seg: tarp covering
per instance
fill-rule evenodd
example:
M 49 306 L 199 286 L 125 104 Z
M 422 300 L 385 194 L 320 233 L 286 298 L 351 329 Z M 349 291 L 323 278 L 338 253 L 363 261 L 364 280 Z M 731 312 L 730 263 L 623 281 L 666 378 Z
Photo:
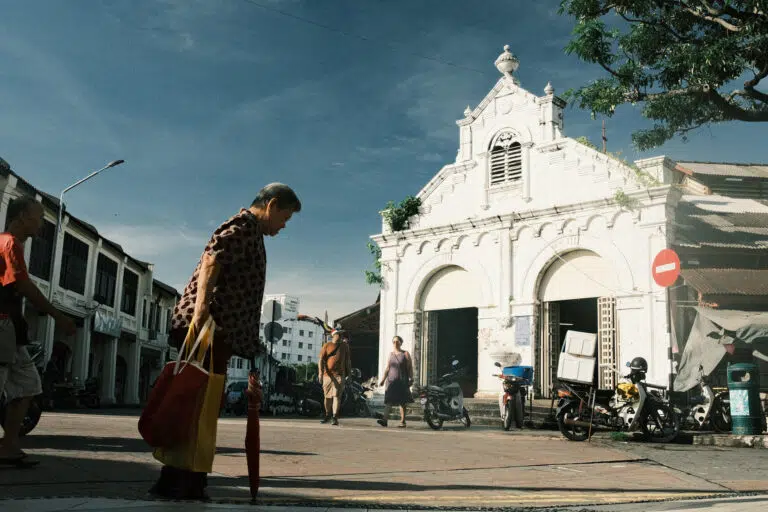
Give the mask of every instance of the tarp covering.
M 688 391 L 699 384 L 701 375 L 709 375 L 718 365 L 727 351 L 726 345 L 741 343 L 749 344 L 768 341 L 768 312 L 751 312 L 735 310 L 719 310 L 696 306 L 697 315 L 682 355 L 677 375 L 674 382 L 674 390 L 680 392 Z

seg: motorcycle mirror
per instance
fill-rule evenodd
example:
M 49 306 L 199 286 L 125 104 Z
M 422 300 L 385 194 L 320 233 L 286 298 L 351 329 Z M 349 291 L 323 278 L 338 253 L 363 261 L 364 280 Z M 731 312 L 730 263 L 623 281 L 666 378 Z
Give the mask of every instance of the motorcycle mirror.
M 497 362 L 494 363 L 495 366 L 500 368 L 502 367 L 501 363 Z

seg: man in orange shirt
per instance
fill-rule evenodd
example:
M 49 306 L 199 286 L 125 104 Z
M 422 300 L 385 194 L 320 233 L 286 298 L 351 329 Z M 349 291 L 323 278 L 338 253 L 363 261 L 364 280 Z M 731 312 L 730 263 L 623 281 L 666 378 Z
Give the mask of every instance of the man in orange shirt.
M 338 415 L 346 377 L 350 375 L 351 369 L 351 358 L 349 345 L 341 340 L 342 332 L 335 329 L 332 333 L 332 341 L 322 346 L 319 363 L 319 379 L 323 387 L 325 402 L 325 416 L 321 423 L 327 423 L 330 419 L 333 425 L 338 425 Z
M 6 392 L 8 402 L 4 427 L 5 434 L 0 451 L 0 464 L 31 465 L 38 463 L 28 460 L 20 445 L 19 432 L 30 403 L 30 399 L 42 392 L 40 376 L 25 346 L 28 342 L 27 324 L 22 313 L 22 301 L 25 297 L 40 312 L 52 316 L 60 328 L 69 336 L 76 332 L 75 322 L 54 307 L 43 295 L 29 277 L 24 256 L 24 241 L 37 234 L 42 226 L 44 210 L 40 203 L 28 197 L 16 198 L 9 206 L 7 213 L 7 231 L 0 234 L 0 392 Z

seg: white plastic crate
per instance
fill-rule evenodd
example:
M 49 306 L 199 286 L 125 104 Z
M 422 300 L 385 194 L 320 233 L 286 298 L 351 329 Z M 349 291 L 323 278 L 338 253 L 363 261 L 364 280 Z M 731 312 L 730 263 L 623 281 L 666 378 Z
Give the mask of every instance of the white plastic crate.
M 595 355 L 597 335 L 595 334 L 570 330 L 566 332 L 565 343 L 565 352 L 571 355 L 586 357 L 594 357 Z
M 557 376 L 559 380 L 587 384 L 592 384 L 594 380 L 594 372 L 596 359 L 593 357 L 583 357 L 561 352 L 558 364 L 558 369 Z

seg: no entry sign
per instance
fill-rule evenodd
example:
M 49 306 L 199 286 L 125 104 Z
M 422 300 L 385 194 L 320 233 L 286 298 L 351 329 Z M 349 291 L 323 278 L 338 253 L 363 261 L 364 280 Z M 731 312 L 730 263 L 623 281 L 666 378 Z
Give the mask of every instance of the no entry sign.
M 664 249 L 658 253 L 654 259 L 652 266 L 652 273 L 654 281 L 661 287 L 668 287 L 675 283 L 680 274 L 680 260 L 676 252 L 670 249 Z

